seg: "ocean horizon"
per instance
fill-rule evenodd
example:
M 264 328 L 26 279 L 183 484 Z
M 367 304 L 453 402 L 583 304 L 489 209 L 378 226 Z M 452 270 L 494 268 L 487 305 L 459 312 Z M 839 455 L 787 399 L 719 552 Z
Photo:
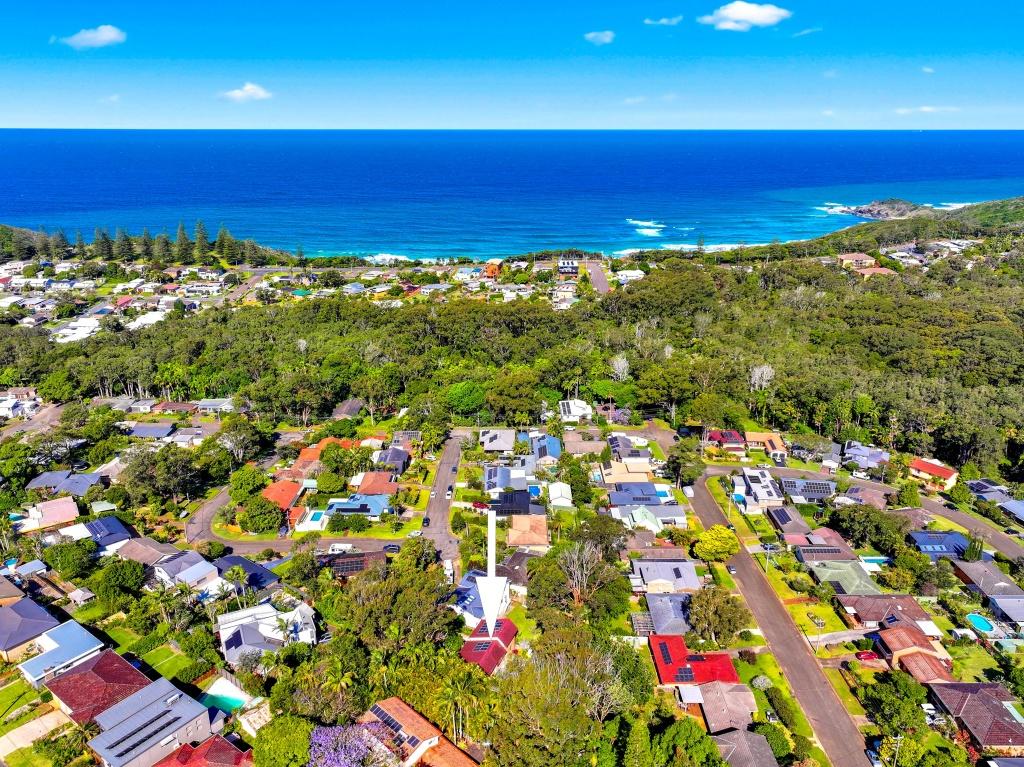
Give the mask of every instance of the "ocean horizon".
M 618 255 L 643 248 L 693 249 L 701 239 L 708 248 L 805 239 L 856 224 L 860 219 L 839 213 L 841 207 L 896 197 L 943 208 L 1024 194 L 1024 131 L 811 131 L 445 130 L 108 130 L 0 129 L 0 222 L 32 229 L 79 231 L 90 241 L 95 227 L 173 233 L 180 220 L 190 229 L 201 218 L 212 235 L 223 224 L 237 237 L 292 251 L 300 244 L 307 256 L 392 254 L 413 259 L 463 257 L 485 259 L 551 249 L 578 248 Z

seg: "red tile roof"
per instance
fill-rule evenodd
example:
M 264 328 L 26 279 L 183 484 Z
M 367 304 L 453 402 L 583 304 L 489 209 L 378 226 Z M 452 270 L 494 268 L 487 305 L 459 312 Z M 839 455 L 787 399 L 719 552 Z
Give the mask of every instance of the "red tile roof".
M 677 635 L 663 635 L 653 634 L 648 639 L 661 685 L 699 685 L 715 681 L 736 683 L 740 681 L 729 654 L 721 652 L 697 654 L 689 651 L 682 637 Z
M 708 433 L 708 440 L 712 442 L 721 443 L 732 443 L 745 444 L 744 438 L 738 431 L 732 430 L 713 430 Z
M 315 461 L 319 461 L 323 450 L 330 444 L 337 444 L 346 449 L 354 448 L 358 445 L 355 440 L 330 437 L 326 437 L 314 445 L 305 448 L 299 452 L 298 460 Z
M 51 693 L 65 706 L 73 720 L 80 724 L 88 723 L 97 715 L 150 684 L 150 680 L 114 651 L 108 649 L 55 678 L 46 684 Z
M 921 684 L 949 683 L 956 681 L 945 664 L 935 656 L 924 652 L 916 651 L 902 656 L 898 662 L 899 666 Z
M 301 491 L 302 487 L 299 483 L 293 481 L 281 480 L 272 483 L 262 491 L 263 497 L 272 502 L 283 510 L 287 510 L 291 507 Z
M 363 494 L 372 495 L 393 495 L 399 491 L 399 485 L 391 480 L 392 473 L 384 471 L 370 471 L 365 473 L 359 487 L 359 492 Z
M 485 621 L 480 621 L 461 649 L 459 654 L 465 661 L 479 666 L 483 671 L 489 675 L 498 667 L 514 644 L 518 629 L 512 621 L 507 619 L 499 619 L 495 625 L 495 633 L 493 637 L 488 634 Z
M 154 767 L 250 767 L 253 763 L 252 750 L 244 752 L 240 750 L 232 743 L 219 735 L 214 735 L 195 748 L 189 744 L 183 745 L 175 751 L 154 765 Z
M 946 480 L 950 479 L 957 474 L 956 470 L 947 466 L 920 458 L 914 458 L 909 465 L 909 469 Z

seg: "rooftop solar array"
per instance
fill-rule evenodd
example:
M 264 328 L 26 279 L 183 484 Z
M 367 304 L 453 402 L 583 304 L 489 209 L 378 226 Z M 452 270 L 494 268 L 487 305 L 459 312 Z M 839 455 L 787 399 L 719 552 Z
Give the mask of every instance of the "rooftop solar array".
M 374 704 L 370 710 L 372 714 L 394 734 L 397 745 L 408 744 L 412 749 L 419 745 L 420 741 L 416 736 L 405 734 L 401 724 L 396 719 L 381 708 L 378 704 Z
M 659 648 L 664 664 L 671 664 L 672 662 L 671 654 L 669 650 L 668 645 L 664 642 L 659 642 Z
M 695 681 L 693 669 L 688 667 L 682 667 L 677 670 L 674 679 L 677 682 L 691 682 Z

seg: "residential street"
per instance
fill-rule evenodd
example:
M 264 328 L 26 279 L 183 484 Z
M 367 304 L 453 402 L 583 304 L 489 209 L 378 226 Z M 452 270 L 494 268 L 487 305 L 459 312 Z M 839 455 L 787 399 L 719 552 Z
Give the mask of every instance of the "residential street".
M 606 276 L 599 262 L 587 261 L 583 263 L 588 272 L 592 286 L 598 294 L 606 294 L 610 292 L 610 287 Z
M 430 519 L 430 526 L 422 528 L 424 536 L 434 541 L 442 559 L 451 559 L 456 566 L 459 558 L 459 541 L 452 533 L 450 527 L 450 513 L 451 501 L 446 499 L 447 488 L 455 485 L 461 454 L 461 444 L 463 437 L 453 432 L 445 444 L 441 455 L 432 489 L 434 497 L 429 500 L 426 517 Z
M 771 587 L 760 567 L 747 552 L 742 551 L 729 561 L 737 568 L 736 582 L 783 671 L 833 767 L 868 767 L 869 763 L 864 752 L 863 737 L 822 671 L 806 640 Z M 695 495 L 691 502 L 698 517 L 705 528 L 715 524 L 727 524 L 727 520 L 701 480 L 694 485 Z
M 49 431 L 57 424 L 64 409 L 64 405 L 50 404 L 39 409 L 30 419 L 14 421 L 3 428 L 0 432 L 0 438 L 4 439 L 21 434 L 26 435 Z

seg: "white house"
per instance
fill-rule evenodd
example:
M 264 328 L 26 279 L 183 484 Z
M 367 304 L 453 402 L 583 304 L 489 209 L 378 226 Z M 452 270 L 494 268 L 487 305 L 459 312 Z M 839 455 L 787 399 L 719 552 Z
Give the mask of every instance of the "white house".
M 590 420 L 593 416 L 593 407 L 584 401 L 576 399 L 559 401 L 559 413 L 561 420 L 565 423 L 578 423 L 583 420 Z
M 300 642 L 310 645 L 316 643 L 316 629 L 313 609 L 304 603 L 300 603 L 292 611 L 280 612 L 272 604 L 262 604 L 254 607 L 223 614 L 217 617 L 217 630 L 220 638 L 222 651 L 227 662 L 235 666 L 245 652 L 275 652 L 289 643 Z

